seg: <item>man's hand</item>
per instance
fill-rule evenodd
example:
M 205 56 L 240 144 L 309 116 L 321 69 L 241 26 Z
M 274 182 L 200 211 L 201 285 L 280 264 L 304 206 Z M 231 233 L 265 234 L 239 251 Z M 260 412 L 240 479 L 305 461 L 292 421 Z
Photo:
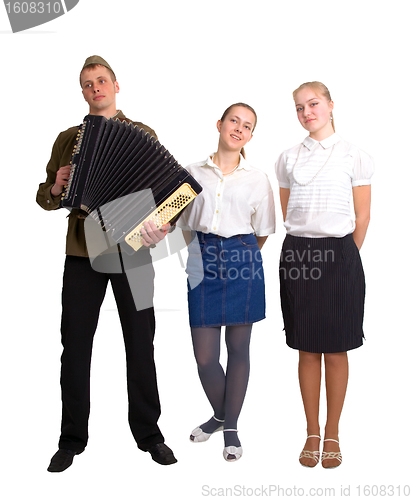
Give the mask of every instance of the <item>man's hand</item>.
M 151 221 L 146 221 L 141 229 L 142 239 L 142 244 L 147 247 L 152 246 L 150 245 L 155 245 L 161 241 L 165 237 L 168 232 L 170 228 L 170 223 L 164 225 L 160 228 L 157 228 L 155 224 Z
M 57 171 L 55 183 L 52 188 L 51 191 L 52 196 L 58 196 L 62 193 L 64 188 L 67 184 L 69 178 L 71 166 L 67 165 L 62 167 Z

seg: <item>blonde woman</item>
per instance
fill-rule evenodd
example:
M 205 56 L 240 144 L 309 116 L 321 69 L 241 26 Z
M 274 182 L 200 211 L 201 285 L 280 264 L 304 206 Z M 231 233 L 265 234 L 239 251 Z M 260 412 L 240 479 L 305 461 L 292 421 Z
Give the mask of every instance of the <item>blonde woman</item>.
M 345 141 L 335 133 L 332 113 L 334 104 L 327 88 L 321 82 L 307 82 L 293 92 L 298 120 L 309 135 L 298 145 L 283 152 L 276 163 L 276 172 L 279 183 L 281 205 L 287 234 L 283 244 L 280 265 L 281 302 L 285 328 L 287 345 L 299 351 L 299 381 L 307 423 L 307 439 L 299 458 L 301 465 L 315 467 L 320 459 L 324 468 L 338 467 L 342 460 L 339 444 L 339 422 L 346 392 L 348 377 L 348 362 L 347 351 L 361 346 L 363 342 L 363 319 L 365 286 L 363 269 L 359 253 L 369 224 L 373 167 L 372 159 L 361 150 Z M 319 450 L 321 441 L 319 415 L 322 357 L 324 358 L 327 411 L 322 456 Z
M 273 194 L 269 181 L 265 173 L 252 167 L 245 159 L 244 147 L 252 138 L 257 119 L 254 109 L 242 102 L 229 106 L 217 124 L 219 139 L 217 151 L 202 161 L 186 167 L 203 187 L 203 191 L 183 214 L 179 222 L 182 228 L 192 232 L 187 271 L 189 278 L 189 316 L 194 352 L 202 385 L 213 410 L 213 417 L 192 431 L 190 438 L 195 443 L 207 441 L 214 432 L 224 430 L 224 458 L 228 461 L 237 461 L 243 453 L 237 430 L 237 423 L 246 392 L 249 375 L 249 347 L 253 323 L 265 318 L 265 293 L 262 260 L 260 251 L 268 235 L 275 231 L 275 218 Z M 219 362 L 221 330 L 224 325 L 228 354 L 226 371 Z M 202 276 L 199 283 L 193 278 Z M 196 271 L 196 257 L 199 265 Z

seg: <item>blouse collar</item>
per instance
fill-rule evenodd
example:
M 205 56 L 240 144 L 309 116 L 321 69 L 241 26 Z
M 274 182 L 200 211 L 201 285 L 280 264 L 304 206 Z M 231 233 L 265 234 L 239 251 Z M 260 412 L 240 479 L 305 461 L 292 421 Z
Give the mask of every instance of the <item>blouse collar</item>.
M 324 149 L 327 149 L 331 147 L 341 140 L 340 136 L 335 133 L 333 134 L 327 138 L 321 141 L 317 141 L 312 138 L 308 136 L 304 139 L 303 144 L 306 147 L 310 150 L 317 144 L 319 143 Z
M 239 165 L 237 169 L 241 169 L 250 170 L 250 166 L 243 156 L 240 153 L 240 160 Z M 212 154 L 208 156 L 206 161 L 204 166 L 208 165 L 207 166 L 217 169 L 221 170 L 220 169 L 212 160 L 213 156 L 214 158 L 215 153 L 212 153 Z

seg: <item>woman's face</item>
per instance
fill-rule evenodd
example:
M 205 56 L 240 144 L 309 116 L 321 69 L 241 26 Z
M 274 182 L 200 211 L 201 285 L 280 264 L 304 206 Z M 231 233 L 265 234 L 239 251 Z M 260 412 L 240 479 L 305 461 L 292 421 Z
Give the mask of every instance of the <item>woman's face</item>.
M 252 132 L 255 124 L 255 116 L 253 112 L 242 106 L 236 106 L 231 108 L 224 120 L 219 120 L 217 123 L 217 127 L 220 134 L 220 143 L 225 145 L 228 148 L 234 150 L 239 150 L 249 142 L 253 136 Z
M 331 122 L 331 113 L 333 109 L 333 101 L 328 101 L 323 95 L 316 93 L 314 89 L 307 87 L 298 92 L 295 99 L 296 109 L 298 118 L 302 126 L 308 131 L 310 136 L 317 140 L 321 140 L 329 136 L 334 132 Z

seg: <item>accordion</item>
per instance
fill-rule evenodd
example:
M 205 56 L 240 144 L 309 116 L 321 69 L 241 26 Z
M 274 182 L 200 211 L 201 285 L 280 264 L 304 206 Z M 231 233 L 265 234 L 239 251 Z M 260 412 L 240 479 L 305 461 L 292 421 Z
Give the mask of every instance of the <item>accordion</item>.
M 181 214 L 183 209 L 203 190 L 196 181 L 153 136 L 129 122 L 92 115 L 87 115 L 79 129 L 71 160 L 71 168 L 68 183 L 62 195 L 60 206 L 68 208 L 76 208 L 100 223 L 102 227 L 127 253 L 132 254 L 142 246 L 142 238 L 140 230 L 144 222 L 151 220 L 159 227 L 169 222 L 173 224 Z

